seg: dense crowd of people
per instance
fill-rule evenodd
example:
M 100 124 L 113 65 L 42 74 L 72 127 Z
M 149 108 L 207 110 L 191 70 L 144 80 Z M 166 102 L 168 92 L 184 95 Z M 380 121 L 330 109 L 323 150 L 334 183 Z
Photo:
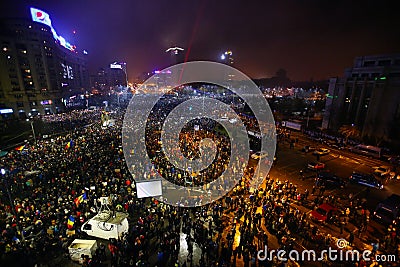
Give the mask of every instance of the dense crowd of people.
M 85 266 L 101 266 L 108 261 L 113 266 L 150 266 L 151 258 L 155 258 L 156 266 L 235 266 L 237 258 L 243 261 L 245 266 L 284 266 L 288 263 L 278 261 L 276 257 L 268 261 L 257 260 L 257 251 L 270 244 L 272 235 L 276 238 L 280 249 L 288 251 L 294 248 L 299 249 L 299 244 L 321 248 L 334 244 L 334 238 L 321 232 L 319 228 L 308 221 L 306 213 L 295 208 L 290 203 L 318 205 L 325 202 L 336 202 L 335 198 L 325 195 L 323 189 L 310 194 L 315 196 L 314 201 L 308 201 L 310 193 L 299 191 L 296 185 L 267 177 L 264 188 L 252 191 L 248 179 L 255 171 L 247 167 L 245 175 L 226 198 L 201 207 L 186 209 L 163 204 L 154 199 L 137 199 L 133 179 L 126 166 L 122 146 L 122 113 L 115 113 L 115 126 L 106 128 L 99 123 L 101 116 L 100 111 L 75 111 L 67 114 L 54 115 L 44 118 L 50 123 L 74 123 L 73 130 L 65 134 L 39 140 L 35 143 L 27 144 L 21 149 L 11 151 L 0 159 L 0 167 L 5 170 L 0 183 L 2 189 L 0 201 L 0 249 L 3 260 L 10 266 L 19 261 L 24 261 L 25 266 L 43 263 L 61 250 L 68 256 L 68 246 L 75 237 L 85 237 L 80 230 L 81 225 L 98 212 L 98 197 L 111 196 L 113 206 L 129 214 L 130 225 L 128 234 L 122 238 L 101 242 L 92 258 L 82 257 L 81 263 Z M 361 225 L 367 224 L 364 203 L 353 200 L 349 202 L 350 216 Z M 395 248 L 399 245 L 398 230 L 391 226 L 384 242 L 385 247 Z M 180 257 L 183 237 L 187 245 L 185 258 Z M 150 173 L 155 171 L 153 166 L 136 166 Z M 195 250 L 200 256 L 200 260 L 194 261 Z M 86 196 L 84 201 L 76 201 L 82 194 Z M 72 215 L 74 224 L 68 224 Z

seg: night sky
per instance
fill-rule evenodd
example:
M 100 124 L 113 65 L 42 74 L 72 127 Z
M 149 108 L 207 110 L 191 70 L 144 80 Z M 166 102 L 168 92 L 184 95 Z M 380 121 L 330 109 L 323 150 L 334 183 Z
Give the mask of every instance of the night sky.
M 54 27 L 58 33 L 80 49 L 86 49 L 89 53 L 89 66 L 92 73 L 99 68 L 115 61 L 126 61 L 128 65 L 128 74 L 131 81 L 143 72 L 168 67 L 171 58 L 164 51 L 172 45 L 182 46 L 188 53 L 188 60 L 218 60 L 221 53 L 228 49 L 234 51 L 235 67 L 253 78 L 272 77 L 279 68 L 285 68 L 289 77 L 293 80 L 319 80 L 342 75 L 345 68 L 351 66 L 355 56 L 391 53 L 400 53 L 400 22 L 398 10 L 395 6 L 395 1 L 308 0 L 244 1 L 198 0 L 176 1 L 155 0 L 151 1 L 122 0 L 40 1 L 2 0 L 0 6 L 0 17 L 29 17 L 29 6 L 34 6 L 49 13 Z

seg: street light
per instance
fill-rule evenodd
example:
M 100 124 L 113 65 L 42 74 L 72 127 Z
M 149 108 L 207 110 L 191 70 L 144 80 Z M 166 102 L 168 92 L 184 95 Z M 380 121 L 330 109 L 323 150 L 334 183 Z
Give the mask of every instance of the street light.
M 120 95 L 124 94 L 122 93 L 124 92 L 117 92 L 117 95 L 118 107 L 120 107 Z
M 33 135 L 35 144 L 36 142 L 36 137 L 34 128 L 33 123 L 34 123 L 33 119 L 29 120 L 31 119 L 26 119 L 26 121 L 30 122 Z

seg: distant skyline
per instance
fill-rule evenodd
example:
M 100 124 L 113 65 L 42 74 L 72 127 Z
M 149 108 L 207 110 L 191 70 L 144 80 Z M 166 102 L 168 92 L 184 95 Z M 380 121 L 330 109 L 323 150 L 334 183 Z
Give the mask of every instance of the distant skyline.
M 400 23 L 394 1 L 351 1 L 343 0 L 333 1 L 311 0 L 255 1 L 246 3 L 242 1 L 220 1 L 204 0 L 182 1 L 147 1 L 123 0 L 112 2 L 103 0 L 75 1 L 11 1 L 5 0 L 0 2 L 0 17 L 29 17 L 29 7 L 36 7 L 49 13 L 56 31 L 82 50 L 88 50 L 89 73 L 95 73 L 100 67 L 104 67 L 115 61 L 127 62 L 129 81 L 133 80 L 142 73 L 167 67 L 170 63 L 170 55 L 164 51 L 171 46 L 183 47 L 187 60 L 207 60 L 218 61 L 225 50 L 232 50 L 235 63 L 234 66 L 252 78 L 272 77 L 280 67 L 287 71 L 287 76 L 293 80 L 319 80 L 342 75 L 345 68 L 352 66 L 354 58 L 358 56 L 395 53 L 400 53 Z

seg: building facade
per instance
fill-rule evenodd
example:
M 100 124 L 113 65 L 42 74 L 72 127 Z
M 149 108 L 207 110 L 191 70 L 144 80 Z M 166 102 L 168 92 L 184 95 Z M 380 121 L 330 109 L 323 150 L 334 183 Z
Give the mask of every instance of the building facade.
M 32 14 L 36 12 L 45 18 L 44 22 L 39 22 L 34 19 L 1 19 L 0 24 L 0 100 L 1 119 L 16 118 L 24 118 L 41 114 L 48 114 L 60 112 L 64 109 L 63 99 L 87 89 L 89 84 L 86 55 L 77 51 L 75 46 L 71 45 L 55 32 L 47 13 L 31 10 Z
M 107 92 L 115 87 L 119 87 L 120 86 L 124 87 L 128 86 L 127 64 L 124 62 L 121 63 L 115 62 L 104 68 L 100 68 L 97 73 L 91 76 L 91 87 L 99 90 L 103 92 Z
M 400 54 L 393 54 L 389 55 L 382 55 L 358 57 L 355 59 L 353 67 L 345 70 L 344 77 L 330 79 L 322 128 L 327 129 L 337 130 L 343 125 L 354 125 L 360 130 L 361 136 L 366 140 L 378 144 L 383 141 L 391 143 L 399 143 L 400 129 Z
M 167 51 L 164 51 L 170 55 L 170 66 L 182 63 L 185 61 L 184 48 L 183 48 L 176 46 L 175 47 L 171 47 L 165 50 Z

